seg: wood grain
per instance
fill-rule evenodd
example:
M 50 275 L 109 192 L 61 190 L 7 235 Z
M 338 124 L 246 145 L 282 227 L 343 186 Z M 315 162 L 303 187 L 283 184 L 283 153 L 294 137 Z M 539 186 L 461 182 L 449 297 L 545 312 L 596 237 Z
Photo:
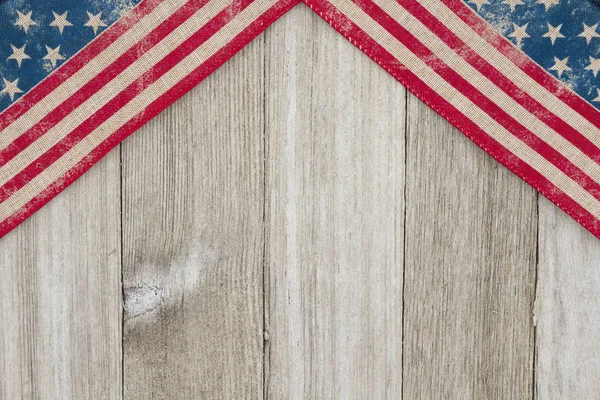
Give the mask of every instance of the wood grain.
M 268 288 L 267 328 L 268 334 L 266 390 L 268 399 L 399 399 L 401 394 L 401 356 L 404 154 L 404 127 L 405 91 L 397 82 L 304 6 L 298 6 L 267 31 L 267 132 L 269 165 L 267 171 L 267 242 Z
M 0 245 L 0 378 L 0 399 L 118 399 L 121 395 L 121 307 L 120 271 L 121 257 L 120 234 L 120 177 L 118 152 L 112 152 L 54 200 L 1 240 Z
M 596 399 L 600 394 L 600 244 L 596 238 L 550 202 L 541 197 L 540 206 L 539 267 L 536 306 L 537 328 L 536 399 Z
M 408 102 L 406 220 L 406 246 L 404 308 L 404 399 L 532 399 L 534 333 L 532 315 L 535 282 L 537 213 L 535 191 L 496 162 L 416 98 L 410 96 Z
M 263 43 L 255 40 L 233 59 L 141 130 L 123 145 L 124 286 L 125 298 L 124 369 L 125 399 L 239 399 L 262 398 L 263 322 L 263 207 L 264 190 L 263 117 Z

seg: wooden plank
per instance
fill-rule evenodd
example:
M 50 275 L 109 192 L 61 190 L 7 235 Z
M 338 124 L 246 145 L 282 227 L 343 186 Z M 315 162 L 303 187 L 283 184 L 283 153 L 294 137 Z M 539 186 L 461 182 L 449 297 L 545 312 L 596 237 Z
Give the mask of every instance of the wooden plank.
M 404 299 L 404 399 L 532 399 L 534 336 L 532 313 L 535 285 L 537 216 L 535 191 L 495 161 L 415 97 L 410 96 L 408 100 L 406 222 L 406 253 Z
M 596 399 L 600 393 L 600 300 L 600 244 L 597 239 L 567 215 L 546 199 L 540 198 L 539 268 L 536 304 L 537 336 L 536 369 L 537 386 L 536 393 L 538 399 Z
M 269 164 L 267 174 L 268 233 L 267 238 L 268 292 L 266 375 L 267 398 L 280 399 L 370 399 L 399 399 L 401 395 L 403 203 L 405 90 L 396 81 L 303 5 L 296 7 L 267 32 L 267 132 Z
M 121 399 L 121 297 L 120 190 L 119 151 L 113 151 L 79 180 L 0 241 L 0 383 L 0 399 L 93 399 L 101 393 L 103 399 Z
M 262 398 L 263 320 L 263 291 L 264 126 L 262 114 L 264 93 L 263 42 L 254 41 L 233 59 L 123 144 L 124 283 L 125 305 L 124 359 L 125 399 Z

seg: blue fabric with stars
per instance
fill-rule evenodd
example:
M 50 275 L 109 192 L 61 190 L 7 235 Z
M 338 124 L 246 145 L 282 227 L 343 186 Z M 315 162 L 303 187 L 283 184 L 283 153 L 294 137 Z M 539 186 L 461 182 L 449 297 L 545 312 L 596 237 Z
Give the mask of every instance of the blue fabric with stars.
M 109 26 L 134 7 L 140 0 L 0 0 L 0 113 L 86 45 Z
M 600 1 L 592 0 L 465 0 L 473 9 L 508 39 L 518 46 L 531 58 L 580 95 L 600 109 Z

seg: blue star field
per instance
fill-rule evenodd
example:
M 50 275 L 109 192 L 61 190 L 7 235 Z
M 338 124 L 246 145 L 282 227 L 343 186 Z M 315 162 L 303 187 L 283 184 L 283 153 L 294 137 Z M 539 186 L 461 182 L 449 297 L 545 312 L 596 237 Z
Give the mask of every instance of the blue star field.
M 600 28 L 600 1 L 584 0 L 466 0 L 466 3 L 510 41 L 517 45 L 532 59 L 596 107 L 600 109 Z
M 134 7 L 141 0 L 0 0 L 0 112 L 14 102 L 104 31 L 109 26 Z

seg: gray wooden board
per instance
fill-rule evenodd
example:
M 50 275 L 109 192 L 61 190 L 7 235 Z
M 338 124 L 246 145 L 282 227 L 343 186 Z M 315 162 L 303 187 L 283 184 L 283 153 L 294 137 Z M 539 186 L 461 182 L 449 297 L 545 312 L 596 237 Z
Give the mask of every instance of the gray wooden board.
M 56 399 L 119 398 L 121 394 L 121 298 L 120 191 L 119 152 L 112 152 L 83 177 L 19 227 L 0 240 L 0 399 Z
M 403 254 L 405 89 L 386 73 L 305 7 L 296 7 L 267 33 L 267 152 L 269 163 L 267 170 L 267 216 L 268 304 L 266 329 L 269 333 L 267 393 L 272 399 L 348 399 L 396 399 L 401 396 L 402 328 L 402 274 Z
M 540 204 L 539 267 L 536 305 L 535 310 L 537 325 L 536 395 L 538 399 L 600 399 L 600 241 L 546 199 L 541 199 Z
M 411 96 L 408 101 L 406 220 L 406 246 L 404 294 L 404 395 L 406 399 L 527 399 L 533 396 L 533 354 L 534 346 L 533 309 L 536 268 L 537 197 L 535 191 L 492 159 L 425 105 Z
M 248 398 L 499 399 L 600 399 L 600 243 L 572 220 L 487 155 L 419 101 L 304 6 L 297 7 L 214 74 L 116 149 L 72 186 L 0 242 L 0 399 L 244 399 Z
M 263 116 L 264 100 L 263 43 L 259 40 L 251 43 L 233 61 L 224 66 L 123 144 L 123 274 L 125 298 L 124 363 L 125 399 L 262 398 L 263 322 L 263 266 L 264 252 L 263 223 L 264 175 Z

